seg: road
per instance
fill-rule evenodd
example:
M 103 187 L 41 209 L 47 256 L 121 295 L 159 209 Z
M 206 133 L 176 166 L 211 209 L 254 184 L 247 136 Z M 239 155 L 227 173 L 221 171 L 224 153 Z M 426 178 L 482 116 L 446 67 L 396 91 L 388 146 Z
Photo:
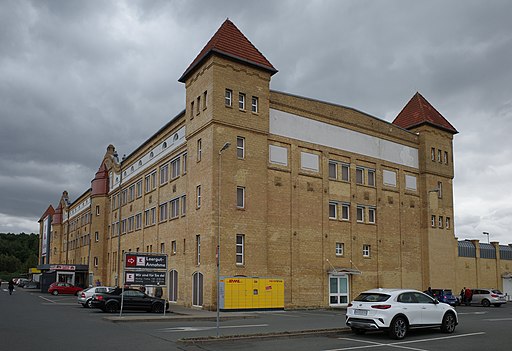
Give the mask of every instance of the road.
M 374 350 L 382 351 L 397 350 L 435 351 L 440 350 L 510 350 L 510 331 L 512 327 L 512 303 L 499 308 L 467 307 L 458 307 L 460 324 L 454 334 L 443 334 L 435 330 L 412 331 L 406 339 L 398 342 L 391 340 L 383 333 L 377 332 L 359 336 L 340 329 L 323 334 L 311 335 L 295 335 L 300 330 L 343 328 L 343 311 L 329 310 L 309 310 L 253 313 L 241 315 L 233 314 L 231 319 L 221 321 L 220 332 L 221 337 L 261 334 L 258 338 L 231 338 L 220 341 L 193 343 L 186 340 L 193 338 L 217 335 L 215 319 L 181 319 L 172 317 L 168 319 L 150 322 L 130 321 L 115 323 L 104 318 L 110 316 L 97 310 L 85 309 L 78 305 L 74 296 L 53 296 L 19 288 L 10 297 L 4 283 L 0 289 L 0 349 L 10 350 L 71 350 L 75 351 L 100 349 L 115 350 L 182 350 L 186 351 L 205 350 L 211 351 L 230 350 L 291 350 L 297 351 Z M 146 313 L 132 312 L 123 314 L 128 320 L 147 315 Z M 271 333 L 281 333 L 286 331 L 295 333 L 285 337 L 266 334 Z

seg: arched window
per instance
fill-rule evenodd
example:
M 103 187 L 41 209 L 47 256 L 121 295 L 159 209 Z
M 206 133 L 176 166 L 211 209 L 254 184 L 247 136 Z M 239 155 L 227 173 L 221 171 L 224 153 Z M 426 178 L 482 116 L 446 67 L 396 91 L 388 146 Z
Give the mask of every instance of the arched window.
M 192 305 L 195 306 L 202 306 L 203 304 L 203 274 L 199 272 L 195 272 L 193 275 L 193 298 Z

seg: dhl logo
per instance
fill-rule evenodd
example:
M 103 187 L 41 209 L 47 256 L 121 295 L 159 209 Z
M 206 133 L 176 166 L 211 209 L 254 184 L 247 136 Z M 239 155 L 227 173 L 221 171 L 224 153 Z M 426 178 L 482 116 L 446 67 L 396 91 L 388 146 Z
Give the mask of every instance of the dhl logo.
M 229 278 L 228 283 L 241 283 L 240 279 L 230 279 Z

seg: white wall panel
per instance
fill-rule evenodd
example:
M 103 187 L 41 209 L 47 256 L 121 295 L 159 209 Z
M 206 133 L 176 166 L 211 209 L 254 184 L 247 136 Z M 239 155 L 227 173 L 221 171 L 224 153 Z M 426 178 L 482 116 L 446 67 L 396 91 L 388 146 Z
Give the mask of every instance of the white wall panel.
M 368 135 L 359 132 L 303 117 L 274 109 L 270 109 L 270 133 L 294 139 L 347 151 L 414 168 L 418 168 L 418 150 L 414 148 L 394 142 Z

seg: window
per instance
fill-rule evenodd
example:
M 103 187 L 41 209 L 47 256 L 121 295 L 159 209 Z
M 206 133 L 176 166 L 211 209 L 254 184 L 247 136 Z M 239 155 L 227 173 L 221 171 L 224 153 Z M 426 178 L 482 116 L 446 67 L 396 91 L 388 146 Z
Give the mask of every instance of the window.
M 142 195 L 142 179 L 141 179 L 137 181 L 136 186 L 136 194 L 137 198 L 141 197 Z
M 99 232 L 96 231 L 95 234 L 95 242 L 99 242 Z M 448 218 L 447 219 L 448 221 Z
M 370 257 L 371 253 L 371 245 L 365 244 L 363 246 L 363 257 Z
M 245 208 L 245 188 L 243 187 L 237 187 L 237 208 Z
M 98 267 L 98 260 L 99 262 L 98 257 L 94 257 L 93 263 L 94 261 L 94 267 Z
M 343 204 L 342 205 L 342 210 L 341 219 L 344 220 L 349 220 L 350 214 L 349 216 L 350 210 L 350 205 L 349 203 L 345 203 Z
M 136 217 L 132 216 L 128 218 L 128 231 L 130 232 L 134 230 L 134 218 Z
M 98 204 L 96 207 L 96 216 L 99 216 L 100 214 L 100 207 Z
M 369 207 L 368 218 L 368 222 L 371 223 L 375 223 L 376 221 L 376 208 L 372 207 Z
M 239 93 L 239 109 L 241 110 L 245 110 L 245 94 L 243 93 Z
M 442 162 L 441 157 L 441 150 L 438 149 L 437 152 L 437 160 L 440 164 Z
M 350 165 L 348 164 L 342 164 L 341 167 L 341 180 L 344 181 L 349 181 L 350 179 Z
M 165 253 L 165 245 L 166 244 L 162 243 L 160 245 L 160 251 L 161 253 Z
M 337 203 L 335 202 L 330 202 L 329 205 L 329 218 L 332 219 L 336 219 L 337 217 Z
M 232 105 L 232 90 L 228 89 L 226 89 L 225 92 L 225 105 L 231 107 Z
M 169 166 L 170 165 L 166 164 L 160 167 L 160 185 L 167 183 L 169 174 Z
M 329 178 L 332 179 L 337 179 L 337 163 L 332 161 L 329 161 Z
M 438 198 L 442 198 L 442 182 L 438 182 L 437 184 L 438 194 Z
M 318 155 L 306 152 L 301 152 L 301 169 L 309 171 L 319 172 L 319 157 Z
M 194 101 L 191 101 L 190 106 L 190 118 L 192 119 L 194 116 Z
M 128 201 L 130 202 L 134 200 L 135 198 L 135 184 L 132 184 L 129 188 L 128 197 Z
M 251 111 L 254 113 L 258 113 L 258 97 L 253 96 L 252 99 Z
M 198 115 L 200 112 L 200 96 L 198 96 L 197 99 L 196 114 Z
M 175 240 L 171 242 L 171 254 L 175 255 L 177 251 L 177 244 L 176 240 Z
M 198 185 L 196 188 L 196 208 L 200 208 L 201 206 L 201 185 Z
M 448 164 L 448 152 L 446 151 L 444 151 L 444 164 Z
M 343 256 L 344 254 L 344 244 L 342 243 L 337 242 L 335 248 L 335 252 L 336 256 Z
M 443 228 L 444 223 L 444 219 L 443 216 L 439 216 L 438 219 L 438 226 L 439 228 Z
M 145 178 L 145 191 L 146 193 L 150 191 L 151 190 L 151 186 L 150 175 L 147 175 Z
M 416 176 L 406 174 L 405 177 L 405 186 L 407 190 L 411 190 L 416 191 L 417 189 L 417 180 Z
M 182 156 L 182 173 L 183 175 L 187 173 L 187 153 L 184 153 Z
M 199 272 L 195 272 L 193 275 L 193 281 L 192 288 L 193 298 L 192 305 L 195 306 L 202 306 L 203 304 L 203 274 Z
M 364 168 L 357 167 L 356 170 L 356 184 L 364 184 Z
M 203 110 L 207 108 L 207 91 L 204 91 L 203 96 Z
M 159 218 L 160 222 L 165 221 L 167 220 L 168 216 L 168 206 L 167 202 L 164 203 L 159 205 Z
M 150 224 L 150 218 L 149 209 L 144 211 L 145 221 L 145 226 L 149 226 Z
M 181 165 L 180 159 L 178 156 L 177 158 L 171 161 L 171 179 L 173 179 L 177 178 L 180 174 L 180 163 Z
M 197 162 L 201 161 L 202 149 L 202 140 L 200 139 L 198 139 L 197 144 Z
M 288 159 L 287 157 L 288 153 L 288 149 L 285 147 L 283 147 L 275 145 L 269 145 L 269 162 L 275 164 L 286 166 L 288 165 Z
M 177 218 L 179 215 L 179 198 L 178 198 L 171 200 L 171 213 L 170 217 L 173 218 Z
M 446 229 L 450 229 L 450 217 L 446 217 L 446 223 L 445 227 Z
M 244 263 L 244 242 L 245 236 L 242 234 L 237 234 L 236 237 L 236 264 L 239 265 L 243 265 Z
M 142 225 L 142 213 L 139 213 L 135 215 L 135 230 L 137 230 L 141 229 Z
M 435 148 L 431 148 L 431 160 L 434 161 L 435 161 Z
M 175 270 L 173 270 L 169 272 L 169 301 L 173 302 L 177 302 L 178 298 L 178 272 Z
M 181 206 L 182 204 L 181 213 L 183 217 L 186 213 L 186 207 L 187 209 L 186 200 L 186 195 L 183 195 L 181 198 Z
M 382 171 L 383 177 L 383 184 L 387 186 L 397 187 L 397 182 L 396 173 L 395 171 L 385 170 Z
M 156 207 L 154 207 L 150 209 L 150 220 L 151 224 L 155 224 L 156 222 Z
M 237 157 L 240 159 L 244 159 L 245 157 L 245 138 L 241 137 L 237 137 Z
M 435 228 L 436 224 L 436 217 L 437 216 L 433 215 L 431 217 L 431 227 L 434 228 Z
M 200 235 L 196 235 L 196 264 L 199 265 L 200 265 L 200 258 L 201 250 L 200 252 L 201 246 L 201 240 Z
M 375 170 L 371 169 L 368 169 L 368 185 L 371 186 L 375 186 Z
M 364 217 L 365 207 L 363 206 L 357 206 L 357 222 L 364 222 Z

